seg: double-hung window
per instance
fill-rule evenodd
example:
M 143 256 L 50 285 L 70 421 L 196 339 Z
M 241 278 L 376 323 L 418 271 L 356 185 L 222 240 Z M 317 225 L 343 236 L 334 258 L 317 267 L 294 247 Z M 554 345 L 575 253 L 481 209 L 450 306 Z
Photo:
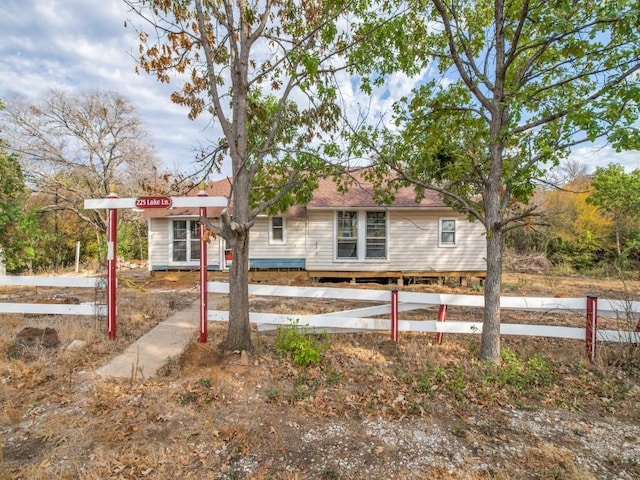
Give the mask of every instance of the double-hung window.
M 386 245 L 387 241 L 386 234 L 386 212 L 366 212 L 366 250 L 365 259 L 386 259 Z
M 358 212 L 350 211 L 342 211 L 337 213 L 337 253 L 336 257 L 339 259 L 358 259 Z
M 354 260 L 358 261 L 373 260 L 387 260 L 387 230 L 387 213 L 383 211 L 339 211 L 336 215 L 336 260 Z
M 439 246 L 456 246 L 456 219 L 448 218 L 440 218 L 440 225 Z
M 286 222 L 284 217 L 278 216 L 270 217 L 269 242 L 271 244 L 286 244 Z
M 183 262 L 198 261 L 200 258 L 200 233 L 199 222 L 196 220 L 174 220 L 172 223 L 172 260 L 175 262 Z

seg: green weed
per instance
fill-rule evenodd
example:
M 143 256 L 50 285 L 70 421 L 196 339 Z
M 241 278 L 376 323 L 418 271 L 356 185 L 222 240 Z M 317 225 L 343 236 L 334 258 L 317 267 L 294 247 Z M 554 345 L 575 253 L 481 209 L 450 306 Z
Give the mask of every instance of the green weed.
M 307 327 L 299 327 L 298 320 L 289 319 L 290 324 L 279 326 L 276 332 L 275 343 L 275 352 L 282 355 L 290 355 L 295 364 L 302 366 L 316 365 L 321 361 L 322 353 L 327 347 L 327 336 L 320 336 Z

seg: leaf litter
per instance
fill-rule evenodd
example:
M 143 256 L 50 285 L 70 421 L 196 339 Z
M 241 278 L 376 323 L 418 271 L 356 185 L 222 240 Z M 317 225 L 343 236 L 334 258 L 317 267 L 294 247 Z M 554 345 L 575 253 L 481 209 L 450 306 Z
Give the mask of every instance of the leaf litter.
M 210 325 L 208 345 L 192 342 L 180 358 L 172 358 L 155 378 L 106 379 L 95 376 L 93 370 L 158 322 L 197 298 L 197 289 L 121 289 L 122 338 L 109 342 L 94 321 L 10 318 L 0 341 L 7 352 L 13 335 L 25 326 L 55 326 L 64 346 L 80 335 L 89 343 L 85 351 L 69 356 L 62 349 L 33 352 L 28 358 L 0 360 L 0 399 L 5 414 L 0 422 L 0 479 L 72 478 L 77 479 L 308 479 L 399 478 L 490 479 L 630 479 L 640 477 L 640 415 L 637 410 L 640 393 L 637 364 L 614 365 L 615 352 L 605 351 L 594 366 L 584 360 L 584 343 L 576 341 L 505 337 L 502 345 L 509 354 L 499 370 L 475 361 L 478 337 L 471 335 L 447 335 L 443 344 L 437 346 L 432 335 L 403 333 L 397 345 L 384 333 L 331 334 L 320 362 L 303 368 L 287 356 L 275 354 L 274 333 L 254 333 L 254 349 L 243 362 L 239 354 L 221 354 L 215 346 L 224 336 L 223 325 Z M 361 307 L 323 301 L 259 300 L 251 308 L 299 314 Z M 525 285 L 529 296 L 537 290 L 533 280 Z M 458 312 L 463 318 L 474 313 Z

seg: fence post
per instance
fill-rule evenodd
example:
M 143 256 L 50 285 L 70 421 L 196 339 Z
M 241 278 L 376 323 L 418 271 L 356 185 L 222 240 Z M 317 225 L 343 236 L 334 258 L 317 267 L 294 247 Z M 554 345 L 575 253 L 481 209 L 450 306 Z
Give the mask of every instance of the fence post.
M 591 362 L 595 361 L 596 353 L 597 329 L 597 296 L 592 295 L 588 295 L 586 299 L 587 304 L 586 307 L 586 353 L 587 357 Z
M 199 229 L 200 253 L 200 343 L 207 343 L 208 298 L 207 285 L 207 270 L 208 266 L 206 232 L 206 226 L 204 222 L 207 215 L 207 211 L 206 207 L 200 207 L 199 211 L 200 219 Z M 207 196 L 205 189 L 204 183 L 201 183 L 198 197 L 202 197 Z
M 391 341 L 398 343 L 398 290 L 394 288 L 391 292 Z
M 437 322 L 445 322 L 446 320 L 447 314 L 447 310 L 448 306 L 446 305 L 442 305 L 442 303 L 439 307 Z M 443 338 L 443 333 L 439 331 L 436 335 L 436 344 L 442 344 Z
M 107 327 L 109 339 L 115 339 L 116 335 L 116 279 L 117 257 L 117 208 L 112 208 L 107 210 L 107 216 L 108 220 L 107 229 Z M 113 184 L 106 198 L 111 199 L 118 198 Z

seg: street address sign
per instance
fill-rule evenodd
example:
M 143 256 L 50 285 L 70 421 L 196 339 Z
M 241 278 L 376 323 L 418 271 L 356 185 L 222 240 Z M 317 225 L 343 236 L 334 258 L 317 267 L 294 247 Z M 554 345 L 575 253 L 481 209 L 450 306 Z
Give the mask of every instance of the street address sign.
M 162 196 L 143 196 L 135 199 L 135 207 L 141 209 L 169 209 L 172 205 L 172 200 L 170 197 Z

